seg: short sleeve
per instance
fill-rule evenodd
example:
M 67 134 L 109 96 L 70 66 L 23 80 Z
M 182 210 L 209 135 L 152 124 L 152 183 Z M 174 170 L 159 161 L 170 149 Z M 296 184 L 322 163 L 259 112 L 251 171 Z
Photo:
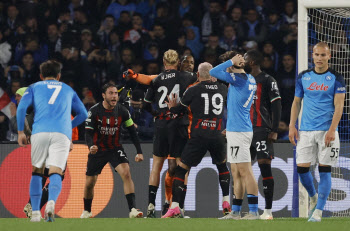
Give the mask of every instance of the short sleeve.
M 337 75 L 335 83 L 335 94 L 344 93 L 346 93 L 346 89 L 344 77 L 341 75 Z
M 88 112 L 88 116 L 86 120 L 85 121 L 85 129 L 87 129 L 94 130 L 96 125 L 96 119 L 97 113 L 96 106 L 95 106 L 91 108 L 90 109 Z
M 304 91 L 302 83 L 302 74 L 300 74 L 297 79 L 296 81 L 295 88 L 295 96 L 301 98 L 303 98 L 304 94 Z
M 144 99 L 145 102 L 152 103 L 154 101 L 155 95 L 154 87 L 155 83 L 154 85 L 155 81 L 153 79 L 152 82 L 151 82 L 149 87 L 148 88 L 145 96 Z
M 271 102 L 272 102 L 278 99 L 281 99 L 279 90 L 277 82 L 273 77 L 269 76 L 268 79 L 267 88 L 270 101 Z

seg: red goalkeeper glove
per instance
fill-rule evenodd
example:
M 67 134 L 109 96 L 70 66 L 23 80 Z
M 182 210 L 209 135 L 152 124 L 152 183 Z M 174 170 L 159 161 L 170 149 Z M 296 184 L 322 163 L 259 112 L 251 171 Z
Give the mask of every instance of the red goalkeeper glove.
M 123 72 L 123 78 L 130 79 L 136 79 L 138 77 L 138 73 L 135 73 L 132 69 L 128 69 L 128 70 Z

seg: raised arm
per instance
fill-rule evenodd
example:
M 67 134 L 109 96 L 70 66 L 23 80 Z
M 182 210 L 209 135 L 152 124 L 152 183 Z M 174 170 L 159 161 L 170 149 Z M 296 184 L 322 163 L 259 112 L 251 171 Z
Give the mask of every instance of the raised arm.
M 133 79 L 139 83 L 142 84 L 146 85 L 150 85 L 151 81 L 159 75 L 148 75 L 136 73 L 133 70 L 129 69 L 123 73 L 123 78 L 129 79 Z

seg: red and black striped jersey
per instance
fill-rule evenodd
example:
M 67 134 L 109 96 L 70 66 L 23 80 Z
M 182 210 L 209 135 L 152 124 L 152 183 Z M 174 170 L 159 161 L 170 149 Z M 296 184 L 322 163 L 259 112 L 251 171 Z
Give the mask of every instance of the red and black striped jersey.
M 90 141 L 86 138 L 87 145 L 90 146 L 94 145 L 98 146 L 98 150 L 101 151 L 112 150 L 121 147 L 121 145 L 119 141 L 120 137 L 120 132 L 123 122 L 127 127 L 133 124 L 129 111 L 125 107 L 118 103 L 113 110 L 108 110 L 104 108 L 102 102 L 100 102 L 92 107 L 89 111 L 85 124 L 86 133 L 91 134 L 91 130 L 93 131 L 93 135 L 92 144 L 90 144 Z
M 250 111 L 250 115 L 254 131 L 261 129 L 272 131 L 272 117 L 271 104 L 272 102 L 281 98 L 276 80 L 271 76 L 263 72 L 262 72 L 255 77 L 257 88 L 256 95 L 254 96 L 254 100 Z

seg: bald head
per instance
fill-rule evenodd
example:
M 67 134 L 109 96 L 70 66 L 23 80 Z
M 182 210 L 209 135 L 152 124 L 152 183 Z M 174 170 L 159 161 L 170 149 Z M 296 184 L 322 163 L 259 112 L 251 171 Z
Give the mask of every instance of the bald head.
M 209 72 L 213 67 L 210 63 L 206 62 L 199 64 L 198 69 L 198 75 L 199 79 L 203 81 L 210 80 L 211 78 L 210 74 L 209 73 Z
M 329 51 L 330 49 L 327 43 L 324 42 L 320 42 L 316 44 L 313 48 L 314 51 L 316 48 L 323 48 Z

